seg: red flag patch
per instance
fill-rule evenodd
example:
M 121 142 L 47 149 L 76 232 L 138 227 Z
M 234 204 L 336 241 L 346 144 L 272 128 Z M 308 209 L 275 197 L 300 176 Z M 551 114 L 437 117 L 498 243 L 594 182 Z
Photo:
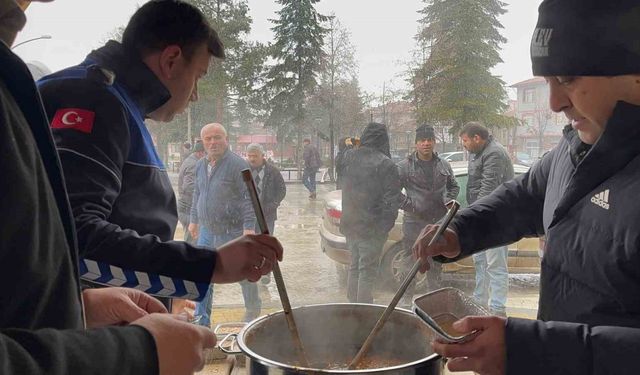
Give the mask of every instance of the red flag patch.
M 89 134 L 92 132 L 95 116 L 95 112 L 83 109 L 73 108 L 63 108 L 56 111 L 51 123 L 51 127 L 55 129 L 74 129 Z

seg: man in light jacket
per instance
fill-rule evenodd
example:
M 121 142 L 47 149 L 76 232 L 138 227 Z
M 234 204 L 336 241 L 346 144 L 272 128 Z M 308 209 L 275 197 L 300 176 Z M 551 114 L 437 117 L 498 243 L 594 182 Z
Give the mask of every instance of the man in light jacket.
M 488 129 L 476 122 L 471 122 L 466 124 L 460 132 L 460 136 L 464 147 L 471 155 L 468 163 L 467 200 L 469 206 L 479 199 L 492 193 L 498 186 L 514 177 L 513 165 L 505 148 L 490 135 Z M 476 284 L 473 298 L 482 305 L 487 306 L 493 314 L 506 316 L 506 304 L 508 289 L 508 267 L 507 263 L 508 251 L 506 244 L 474 255 L 475 274 Z

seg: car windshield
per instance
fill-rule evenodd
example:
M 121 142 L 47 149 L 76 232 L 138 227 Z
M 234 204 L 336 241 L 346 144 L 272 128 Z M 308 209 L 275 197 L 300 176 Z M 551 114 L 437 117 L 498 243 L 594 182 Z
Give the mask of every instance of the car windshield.
M 337 186 L 340 169 L 361 149 L 371 148 L 371 162 L 389 157 L 394 165 L 407 164 L 407 176 L 428 176 L 419 197 L 403 186 L 413 205 L 423 204 L 422 197 L 433 196 L 432 186 L 451 184 L 451 174 L 459 186 L 458 200 L 467 205 L 469 166 L 460 138 L 461 125 L 474 120 L 486 124 L 493 140 L 502 145 L 520 176 L 536 159 L 559 143 L 566 118 L 548 108 L 548 87 L 544 79 L 531 77 L 530 44 L 540 1 L 504 0 L 485 12 L 472 12 L 467 1 L 435 1 L 329 0 L 299 2 L 264 0 L 190 0 L 216 29 L 225 48 L 226 60 L 212 59 L 206 73 L 198 70 L 197 99 L 168 121 L 146 120 L 150 135 L 144 147 L 155 148 L 178 199 L 178 212 L 183 198 L 181 168 L 202 140 L 203 125 L 217 123 L 224 125 L 228 151 L 247 161 L 253 151 L 276 172 L 257 169 L 253 177 L 273 223 L 273 232 L 286 249 L 281 269 L 292 306 L 348 301 L 348 282 L 351 253 L 341 223 L 345 217 L 344 186 Z M 34 2 L 27 11 L 29 21 L 16 40 L 14 52 L 29 63 L 35 78 L 81 63 L 91 51 L 102 47 L 110 40 L 120 41 L 129 18 L 146 0 L 96 1 L 69 0 L 47 4 Z M 538 239 L 526 239 L 507 245 L 508 276 L 499 283 L 507 290 L 505 306 L 508 316 L 536 318 L 540 260 Z M 408 216 L 419 214 L 401 208 L 387 233 L 371 233 L 384 239 L 369 262 L 376 265 L 372 279 L 373 304 L 388 304 L 406 273 L 410 249 L 402 242 Z M 211 324 L 246 320 L 247 312 L 271 313 L 282 308 L 274 277 L 264 277 L 250 289 L 237 283 L 218 285 L 213 289 Z M 452 286 L 472 297 L 476 280 L 472 257 L 443 266 L 437 287 Z M 362 176 L 369 161 L 346 167 L 366 192 L 383 188 L 386 176 Z M 203 223 L 223 217 L 230 226 L 242 221 L 232 198 L 198 220 Z M 435 140 L 425 153 L 437 152 L 447 163 L 419 156 L 416 130 L 420 128 Z M 193 239 L 187 236 L 192 210 L 176 224 L 174 240 Z M 434 289 L 425 275 L 418 275 L 415 297 Z M 377 138 L 365 132 L 368 123 L 383 123 L 387 136 Z M 442 217 L 448 186 L 435 200 L 442 198 L 434 210 Z M 286 193 L 279 199 L 276 180 L 270 173 L 281 175 Z M 143 223 L 147 210 L 127 215 Z M 228 227 L 212 226 L 211 232 L 227 233 Z M 374 212 L 378 201 L 364 200 Z M 238 176 L 220 177 L 223 185 Z M 447 48 L 439 49 L 441 40 L 447 40 Z M 135 184 L 148 182 L 134 176 Z M 167 210 L 173 210 L 173 203 L 166 201 Z M 209 165 L 212 174 L 222 172 Z M 128 77 L 116 75 L 115 82 Z M 169 91 L 178 90 L 169 82 Z M 152 85 L 141 85 L 142 92 Z M 449 23 L 454 30 L 441 27 Z

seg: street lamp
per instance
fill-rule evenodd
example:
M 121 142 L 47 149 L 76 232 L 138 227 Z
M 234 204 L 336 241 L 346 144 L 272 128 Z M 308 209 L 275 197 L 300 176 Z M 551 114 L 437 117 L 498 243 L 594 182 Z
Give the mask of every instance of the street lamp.
M 44 35 L 37 37 L 26 40 L 15 45 L 10 49 L 14 49 L 21 45 L 37 40 L 44 39 L 50 39 L 53 37 L 50 35 Z

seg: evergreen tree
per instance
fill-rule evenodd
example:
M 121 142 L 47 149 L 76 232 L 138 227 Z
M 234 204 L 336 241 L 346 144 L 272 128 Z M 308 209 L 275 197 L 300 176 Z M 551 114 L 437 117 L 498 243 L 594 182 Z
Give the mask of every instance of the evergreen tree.
M 248 14 L 249 8 L 246 0 L 187 0 L 202 11 L 218 34 L 224 45 L 226 57 L 223 61 L 215 60 L 209 68 L 209 73 L 199 83 L 200 101 L 194 104 L 192 112 L 194 122 L 201 125 L 214 121 L 224 124 L 229 131 L 234 132 L 230 125 L 237 120 L 241 129 L 256 116 L 259 109 L 257 103 L 259 94 L 257 89 L 260 85 L 267 53 L 266 47 L 259 43 L 249 41 L 248 36 L 251 29 L 252 20 Z
M 498 77 L 491 74 L 490 69 L 502 61 L 499 54 L 500 44 L 507 41 L 499 34 L 502 27 L 497 18 L 505 12 L 506 4 L 499 0 L 424 0 L 425 6 L 420 12 L 424 16 L 420 21 L 420 31 L 416 38 L 419 46 L 417 66 L 411 72 L 412 95 L 416 108 L 418 122 L 435 122 L 451 125 L 451 132 L 456 133 L 467 121 L 480 121 L 489 126 L 501 126 L 511 123 L 502 114 L 506 106 L 506 92 L 503 81 Z
M 279 140 L 283 141 L 293 135 L 297 140 L 296 161 L 300 161 L 299 155 L 302 143 L 302 132 L 311 126 L 305 112 L 305 101 L 317 87 L 317 78 L 324 61 L 323 41 L 326 31 L 321 24 L 327 20 L 326 16 L 319 14 L 313 6 L 320 0 L 277 0 L 283 6 L 277 13 L 279 19 L 271 20 L 274 24 L 273 30 L 276 42 L 271 47 L 271 56 L 275 62 L 267 74 L 267 83 L 265 87 L 265 94 L 268 98 L 269 113 L 266 124 L 276 128 Z

